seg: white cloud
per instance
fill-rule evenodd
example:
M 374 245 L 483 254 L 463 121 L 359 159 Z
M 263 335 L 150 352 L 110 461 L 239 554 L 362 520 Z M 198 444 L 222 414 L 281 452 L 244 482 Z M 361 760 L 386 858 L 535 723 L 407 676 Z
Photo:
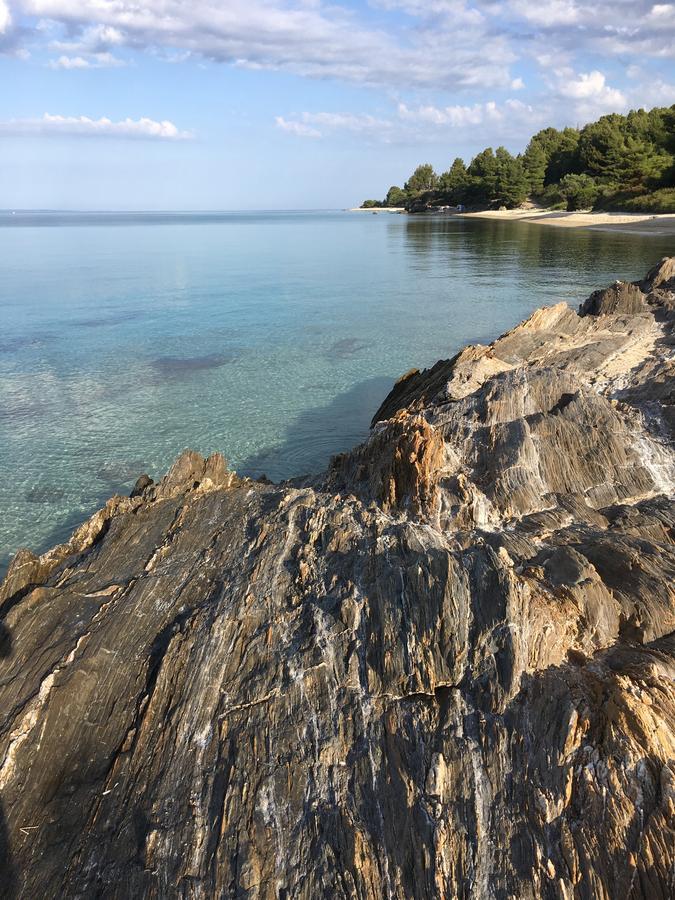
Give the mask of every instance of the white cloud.
M 322 137 L 321 132 L 301 122 L 292 120 L 288 120 L 281 116 L 277 116 L 275 120 L 277 127 L 286 132 L 299 137 L 310 138 L 318 138 Z
M 386 140 L 396 124 L 389 120 L 375 117 L 369 114 L 334 112 L 304 112 L 300 116 L 289 120 L 279 115 L 275 120 L 277 127 L 290 133 L 303 137 L 315 138 L 322 137 L 328 132 L 345 131 L 366 136 L 375 135 Z
M 323 137 L 330 133 L 346 132 L 383 142 L 423 143 L 429 140 L 438 140 L 440 135 L 445 140 L 452 140 L 453 134 L 461 130 L 471 130 L 481 126 L 486 126 L 486 138 L 490 140 L 506 138 L 512 139 L 516 130 L 522 128 L 529 129 L 541 123 L 542 117 L 531 106 L 516 99 L 508 99 L 501 104 L 492 101 L 463 106 L 458 105 L 442 107 L 427 105 L 409 106 L 402 102 L 398 104 L 395 115 L 388 118 L 376 117 L 368 114 L 320 112 L 305 112 L 288 120 L 280 116 L 276 118 L 277 127 L 301 137 Z
M 124 36 L 119 29 L 103 25 L 95 25 L 83 29 L 77 38 L 63 41 L 55 40 L 51 42 L 50 48 L 55 50 L 78 51 L 86 53 L 103 51 L 124 43 Z
M 559 25 L 568 25 L 577 23 L 582 17 L 582 12 L 572 0 L 538 0 L 538 2 L 531 2 L 531 0 L 512 0 L 510 6 L 516 13 L 532 24 L 548 27 Z
M 81 57 L 70 57 L 63 55 L 56 60 L 52 60 L 49 64 L 51 68 L 74 69 L 79 69 L 90 68 L 91 65 L 89 61 Z
M 470 6 L 463 0 L 371 0 L 372 5 L 388 10 L 400 10 L 410 15 L 427 19 L 445 19 L 451 22 L 454 26 L 470 24 L 475 25 L 480 24 L 484 21 L 485 17 L 479 9 Z
M 380 119 L 368 114 L 342 113 L 331 113 L 327 112 L 311 113 L 304 112 L 302 116 L 304 122 L 332 129 L 339 129 L 357 132 L 366 132 L 377 131 L 389 127 L 391 123 L 386 120 Z
M 535 27 L 534 40 L 547 48 L 538 52 L 554 54 L 584 53 L 596 60 L 600 54 L 612 57 L 628 55 L 632 58 L 675 58 L 675 4 L 653 4 L 646 0 L 506 0 L 505 4 L 499 7 L 502 25 L 519 20 Z
M 422 105 L 415 108 L 410 108 L 404 103 L 399 103 L 398 114 L 402 120 L 419 122 L 434 126 L 448 126 L 459 128 L 481 124 L 489 118 L 495 119 L 498 115 L 496 104 L 492 101 L 470 106 L 447 106 L 442 108 L 432 105 Z
M 50 68 L 71 70 L 120 67 L 126 65 L 125 61 L 114 56 L 108 52 L 89 55 L 89 57 L 61 55 L 57 60 L 51 60 L 48 64 Z
M 40 135 L 99 137 L 166 140 L 171 141 L 192 139 L 192 133 L 180 130 L 169 120 L 157 121 L 145 117 L 135 120 L 128 118 L 115 122 L 106 117 L 95 119 L 84 116 L 63 116 L 46 113 L 40 118 L 15 119 L 0 123 L 0 134 L 13 135 Z
M 508 99 L 502 104 L 492 101 L 465 106 L 458 105 L 442 107 L 422 105 L 412 109 L 402 102 L 398 107 L 398 115 L 402 121 L 423 123 L 428 126 L 443 127 L 458 129 L 501 123 L 527 122 L 534 123 L 540 118 L 531 105 L 515 99 Z M 490 140 L 492 135 L 486 135 Z
M 1 35 L 7 32 L 12 22 L 10 11 L 6 0 L 0 0 L 0 35 Z
M 626 105 L 626 99 L 621 91 L 612 88 L 607 85 L 605 75 L 596 69 L 588 73 L 582 73 L 570 79 L 564 76 L 561 82 L 559 91 L 562 96 L 577 100 L 589 100 L 596 104 L 619 109 Z
M 522 78 L 519 77 L 512 80 L 511 85 L 510 84 L 512 90 L 521 90 L 525 88 L 525 84 Z
M 661 21 L 675 17 L 675 5 L 671 4 L 655 4 L 650 11 L 649 17 Z
M 640 85 L 630 91 L 628 98 L 629 104 L 631 108 L 643 108 L 647 109 L 656 106 L 669 106 L 675 104 L 675 85 L 670 83 L 665 82 L 661 79 L 653 79 Z
M 572 69 L 568 67 L 554 71 L 550 84 L 556 98 L 553 105 L 557 112 L 557 118 L 569 124 L 582 125 L 594 120 L 602 115 L 613 112 L 622 113 L 627 111 L 630 105 L 628 97 L 620 90 L 609 85 L 605 74 L 596 69 L 586 73 L 577 73 Z

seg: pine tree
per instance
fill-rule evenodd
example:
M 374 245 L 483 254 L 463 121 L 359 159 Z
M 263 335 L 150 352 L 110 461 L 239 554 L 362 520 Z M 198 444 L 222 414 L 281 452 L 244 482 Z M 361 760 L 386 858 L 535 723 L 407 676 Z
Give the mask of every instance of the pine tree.
M 466 187 L 468 183 L 469 179 L 466 167 L 462 159 L 458 157 L 453 162 L 449 170 L 445 172 L 439 177 L 438 184 L 438 189 L 446 195 L 446 199 L 452 203 L 461 203 L 465 198 Z
M 521 159 L 513 157 L 505 147 L 499 147 L 495 154 L 497 170 L 496 198 L 509 209 L 518 206 L 526 199 L 528 192 L 528 183 Z
M 567 174 L 578 173 L 582 171 L 580 166 L 578 149 L 579 145 L 580 133 L 575 129 L 566 127 L 563 131 L 559 132 L 557 141 L 550 154 L 545 177 L 545 185 L 556 184 Z
M 414 172 L 406 183 L 404 189 L 408 195 L 412 195 L 433 190 L 437 187 L 438 178 L 431 164 L 426 163 L 417 167 Z
M 480 203 L 490 202 L 496 198 L 497 192 L 497 180 L 498 176 L 497 163 L 493 150 L 490 146 L 477 155 L 471 162 L 467 170 L 470 177 L 468 188 L 471 199 L 475 202 Z
M 541 142 L 537 141 L 533 138 L 529 143 L 523 155 L 522 160 L 524 172 L 528 185 L 529 192 L 535 196 L 539 195 L 543 191 L 546 172 L 549 158 L 543 147 Z

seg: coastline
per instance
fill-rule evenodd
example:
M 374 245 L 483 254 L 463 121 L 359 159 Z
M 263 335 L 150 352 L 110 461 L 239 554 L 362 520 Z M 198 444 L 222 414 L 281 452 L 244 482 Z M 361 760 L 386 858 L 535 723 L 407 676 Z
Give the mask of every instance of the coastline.
M 622 213 L 618 212 L 571 212 L 536 209 L 526 210 L 515 209 L 460 213 L 454 213 L 457 217 L 468 218 L 483 218 L 495 220 L 517 221 L 546 226 L 568 228 L 585 228 L 596 230 L 653 235 L 675 235 L 675 214 Z
M 442 215 L 460 218 L 476 218 L 518 222 L 562 228 L 583 228 L 594 230 L 644 235 L 663 236 L 675 235 L 675 213 L 663 214 L 608 212 L 593 212 L 589 211 L 573 212 L 537 208 L 531 209 L 491 210 L 472 212 L 446 212 Z M 358 206 L 345 211 L 378 214 L 385 213 L 408 214 L 404 207 L 363 208 Z
M 405 213 L 406 211 L 404 207 L 357 207 L 345 210 L 349 212 L 378 213 Z

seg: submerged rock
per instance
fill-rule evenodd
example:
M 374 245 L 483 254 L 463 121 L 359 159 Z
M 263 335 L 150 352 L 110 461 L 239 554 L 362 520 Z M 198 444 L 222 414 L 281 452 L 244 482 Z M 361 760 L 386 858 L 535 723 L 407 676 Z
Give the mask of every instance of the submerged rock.
M 497 898 L 669 898 L 674 890 L 675 738 L 675 457 L 671 435 L 674 297 L 665 278 L 674 262 L 667 260 L 638 288 L 614 289 L 580 317 L 563 304 L 539 311 L 488 347 L 474 346 L 426 371 L 409 373 L 384 401 L 366 443 L 335 459 L 325 474 L 283 485 L 238 478 L 220 457 L 185 453 L 157 485 L 144 476 L 129 498 L 115 497 L 65 544 L 40 557 L 19 552 L 0 591 L 0 863 L 6 897 Z

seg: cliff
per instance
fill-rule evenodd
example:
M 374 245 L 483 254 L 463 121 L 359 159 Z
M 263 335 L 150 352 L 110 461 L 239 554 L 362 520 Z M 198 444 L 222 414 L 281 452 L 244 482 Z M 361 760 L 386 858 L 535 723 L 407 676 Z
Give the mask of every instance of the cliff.
M 19 552 L 0 591 L 0 862 L 4 896 L 26 898 L 452 898 L 665 898 L 673 895 L 675 786 L 674 391 L 675 260 L 671 258 L 637 284 L 618 283 L 589 297 L 578 314 L 563 304 L 541 310 L 490 346 L 476 346 L 400 381 L 382 405 L 366 443 L 335 459 L 324 475 L 283 485 L 252 482 L 230 473 L 222 458 L 185 453 L 158 484 L 142 478 L 130 498 L 115 497 L 65 544 L 40 557 Z

